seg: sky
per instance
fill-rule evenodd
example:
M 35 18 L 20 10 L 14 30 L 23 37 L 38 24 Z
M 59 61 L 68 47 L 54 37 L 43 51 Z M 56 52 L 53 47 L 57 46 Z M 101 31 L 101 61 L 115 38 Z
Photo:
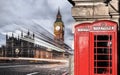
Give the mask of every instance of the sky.
M 4 33 L 16 32 L 15 31 L 15 30 L 21 27 L 22 28 L 26 28 L 30 29 L 34 27 L 35 27 L 36 24 L 41 26 L 45 28 L 47 30 L 52 34 L 53 34 L 53 26 L 56 19 L 57 11 L 58 13 L 58 8 L 60 8 L 60 10 L 62 17 L 62 21 L 64 22 L 65 28 L 65 36 L 64 34 L 65 43 L 69 45 L 71 48 L 73 39 L 72 29 L 72 25 L 74 22 L 74 20 L 71 13 L 71 9 L 72 5 L 66 0 L 0 0 L 0 44 L 4 43 L 3 42 L 3 38 L 5 38 Z

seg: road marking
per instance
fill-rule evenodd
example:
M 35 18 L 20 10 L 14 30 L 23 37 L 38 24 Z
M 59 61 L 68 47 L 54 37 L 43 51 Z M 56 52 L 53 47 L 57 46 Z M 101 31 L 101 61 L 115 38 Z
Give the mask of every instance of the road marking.
M 34 73 L 25 74 L 28 75 L 34 75 L 40 73 L 38 72 L 32 72 Z
M 12 68 L 10 67 L 14 68 L 12 67 L 18 67 L 29 66 L 27 65 L 16 65 L 12 66 L 0 66 L 0 68 Z

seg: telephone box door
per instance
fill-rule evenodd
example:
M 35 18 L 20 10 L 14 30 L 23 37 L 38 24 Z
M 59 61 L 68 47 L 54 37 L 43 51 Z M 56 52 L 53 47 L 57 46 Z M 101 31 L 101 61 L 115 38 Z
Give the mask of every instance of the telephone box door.
M 90 56 L 91 63 L 90 61 L 91 69 L 90 68 L 91 72 L 90 70 L 91 74 L 92 75 L 117 75 L 117 74 L 116 70 L 117 72 L 116 66 L 117 68 L 116 64 L 117 64 L 116 58 L 117 60 L 117 48 L 116 43 L 117 45 L 116 34 L 113 32 L 95 32 L 93 33 L 94 32 L 90 33 L 91 41 L 90 48 L 91 46 L 90 54 L 91 58 Z
M 82 23 L 84 24 L 81 24 L 77 26 L 76 27 L 74 39 L 75 41 L 74 40 L 75 45 L 74 43 L 75 48 L 74 46 L 75 49 L 74 54 L 74 75 L 90 75 L 89 70 L 90 65 L 89 64 L 90 60 L 89 62 L 89 25 L 91 24 L 87 23 Z

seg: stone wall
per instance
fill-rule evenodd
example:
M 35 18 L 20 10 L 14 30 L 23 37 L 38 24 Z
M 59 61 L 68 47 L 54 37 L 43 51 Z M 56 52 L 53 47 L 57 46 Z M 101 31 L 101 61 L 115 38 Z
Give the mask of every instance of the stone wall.
M 75 2 L 75 6 L 73 6 L 72 11 L 72 15 L 76 21 L 76 22 L 87 21 L 91 21 L 92 22 L 98 20 L 104 19 L 108 20 L 112 20 L 118 22 L 119 15 L 118 14 L 118 0 L 114 0 L 110 1 L 110 4 L 109 2 L 108 7 L 104 2 L 104 0 L 72 0 Z

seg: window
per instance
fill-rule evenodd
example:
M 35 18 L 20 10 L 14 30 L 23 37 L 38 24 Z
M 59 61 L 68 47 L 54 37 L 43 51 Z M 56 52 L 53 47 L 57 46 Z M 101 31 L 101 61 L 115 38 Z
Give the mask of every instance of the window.
M 94 35 L 94 73 L 97 74 L 112 74 L 112 36 L 110 35 Z

